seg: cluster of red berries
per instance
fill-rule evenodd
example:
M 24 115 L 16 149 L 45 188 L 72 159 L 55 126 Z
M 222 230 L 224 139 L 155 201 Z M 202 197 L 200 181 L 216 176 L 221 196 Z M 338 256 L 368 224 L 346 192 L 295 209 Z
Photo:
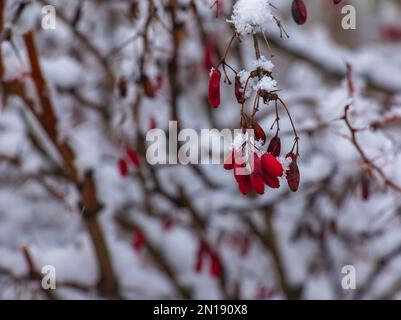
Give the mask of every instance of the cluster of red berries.
M 247 168 L 247 163 L 242 160 L 244 155 L 244 149 L 238 150 L 233 149 L 231 153 L 225 161 L 224 166 L 225 170 L 234 170 L 234 176 L 238 184 L 239 189 L 245 196 L 253 189 L 256 193 L 261 195 L 264 194 L 266 184 L 270 188 L 276 189 L 280 187 L 279 177 L 281 177 L 285 174 L 288 185 L 291 191 L 295 192 L 299 189 L 300 175 L 297 163 L 297 156 L 292 152 L 288 153 L 285 158 L 285 161 L 289 161 L 288 168 L 284 171 L 283 166 L 278 159 L 281 149 L 281 144 L 279 136 L 274 136 L 270 142 L 267 152 L 262 154 L 254 152 L 253 153 L 250 158 L 250 168 Z
M 281 152 L 281 141 L 278 135 L 278 116 L 277 119 L 277 132 L 268 145 L 267 152 L 263 152 L 257 148 L 257 152 L 253 152 L 247 161 L 243 161 L 246 152 L 247 143 L 242 144 L 242 149 L 238 150 L 233 149 L 231 154 L 225 159 L 224 168 L 228 170 L 234 170 L 234 176 L 238 184 L 239 190 L 246 196 L 252 189 L 258 194 L 264 194 L 265 186 L 275 189 L 280 187 L 279 177 L 285 176 L 290 190 L 294 192 L 298 191 L 300 180 L 300 172 L 297 164 L 298 150 L 293 152 L 294 148 L 285 156 L 285 163 L 289 165 L 284 172 L 283 166 L 278 159 Z M 208 95 L 208 101 L 212 107 L 217 108 L 220 104 L 220 94 L 221 72 L 216 68 L 211 68 Z M 257 122 L 252 119 L 250 124 L 241 124 L 244 131 L 248 127 L 254 130 L 255 139 L 264 145 L 266 142 L 266 135 L 263 129 Z M 236 74 L 234 86 L 234 92 L 238 103 L 244 104 L 246 88 L 242 88 L 240 78 Z M 257 97 L 262 96 L 266 102 L 279 100 L 283 103 L 281 99 L 273 92 L 258 92 Z M 250 73 L 250 77 L 258 77 L 260 70 L 255 70 Z M 296 137 L 294 147 L 298 145 L 298 138 L 294 129 Z M 241 119 L 245 116 L 243 113 Z

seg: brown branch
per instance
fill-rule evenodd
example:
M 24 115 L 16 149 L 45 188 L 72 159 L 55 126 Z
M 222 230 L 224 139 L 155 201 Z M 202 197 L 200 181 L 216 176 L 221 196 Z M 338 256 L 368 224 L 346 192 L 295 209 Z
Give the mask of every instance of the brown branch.
M 261 56 L 258 40 L 257 36 L 255 35 L 253 35 L 253 41 L 255 53 L 256 59 L 259 59 Z
M 180 43 L 180 34 L 182 26 L 180 27 L 177 20 L 176 9 L 177 11 L 178 5 L 177 0 L 170 0 L 168 8 L 169 10 L 171 19 L 173 34 L 172 41 L 173 39 L 173 49 L 172 56 L 169 62 L 169 73 L 168 71 L 169 79 L 170 90 L 171 106 L 171 121 L 178 121 L 178 102 L 179 90 L 178 81 L 179 71 L 178 67 Z M 178 131 L 181 123 L 178 123 Z
M 301 297 L 302 288 L 292 286 L 288 281 L 284 266 L 284 262 L 279 249 L 273 224 L 272 217 L 272 207 L 266 208 L 264 213 L 266 221 L 267 228 L 262 231 L 256 226 L 250 218 L 245 216 L 243 219 L 251 230 L 253 234 L 257 236 L 265 247 L 270 251 L 274 266 L 276 275 L 283 293 L 287 299 L 300 299 Z
M 38 282 L 41 282 L 41 277 L 40 273 L 37 270 L 35 266 L 31 255 L 28 246 L 24 245 L 22 246 L 21 247 L 21 251 L 28 267 L 28 279 L 32 281 Z M 47 290 L 42 287 L 41 283 L 39 285 L 39 286 L 47 297 L 48 299 L 52 300 L 57 299 L 57 297 L 54 292 L 53 290 Z
M 3 37 L 4 27 L 4 15 L 6 0 L 0 0 L 0 36 Z M 5 71 L 4 61 L 3 60 L 2 47 L 2 43 L 0 40 L 0 79 L 3 79 Z
M 70 21 L 62 12 L 58 11 L 56 16 L 67 26 L 68 26 L 74 35 L 88 50 L 95 58 L 99 64 L 102 68 L 106 77 L 106 87 L 109 89 L 115 88 L 114 87 L 116 79 L 112 70 L 107 60 L 100 51 L 91 41 L 87 36 L 76 28 L 74 21 Z M 41 0 L 37 0 L 44 5 L 48 5 L 47 1 Z
M 398 257 L 401 253 L 401 245 L 398 245 L 390 251 L 377 259 L 375 265 L 367 276 L 365 281 L 362 286 L 359 286 L 354 297 L 356 299 L 360 299 L 364 297 L 369 291 L 375 282 L 377 278 L 381 275 L 385 268 L 389 265 L 391 261 Z
M 86 172 L 82 181 L 80 180 L 77 169 L 74 162 L 75 156 L 70 146 L 65 142 L 59 141 L 57 134 L 57 119 L 50 99 L 48 87 L 45 79 L 41 70 L 38 54 L 36 50 L 33 33 L 31 31 L 24 34 L 23 36 L 31 67 L 32 77 L 42 109 L 38 113 L 31 103 L 28 106 L 58 151 L 65 164 L 69 179 L 77 188 L 80 192 L 81 198 L 80 207 L 83 214 L 83 220 L 91 238 L 99 265 L 100 271 L 100 278 L 98 286 L 101 293 L 111 298 L 120 298 L 118 291 L 118 284 L 115 279 L 112 265 L 108 249 L 97 216 L 101 210 L 102 206 L 97 198 L 93 175 L 91 171 Z M 25 101 L 27 95 L 25 92 L 20 92 Z M 20 86 L 15 89 L 22 90 L 24 89 Z
M 67 143 L 61 142 L 57 136 L 57 127 L 58 123 L 50 98 L 50 92 L 40 66 L 38 53 L 35 45 L 33 33 L 30 31 L 23 35 L 24 42 L 26 47 L 31 68 L 31 74 L 42 109 L 40 111 L 36 111 L 32 105 L 28 105 L 40 123 L 42 127 L 62 157 L 72 180 L 76 183 L 78 182 L 78 172 L 75 166 L 74 161 L 75 156 L 72 150 Z
M 383 170 L 371 160 L 368 157 L 359 142 L 357 138 L 357 134 L 359 130 L 353 127 L 349 118 L 349 110 L 352 104 L 347 104 L 344 109 L 344 113 L 341 119 L 344 120 L 345 123 L 350 132 L 350 140 L 353 145 L 360 156 L 364 164 L 368 169 L 369 173 L 372 171 L 376 172 L 384 182 L 386 186 L 391 188 L 396 191 L 401 193 L 401 186 L 398 185 L 389 178 L 387 176 Z M 347 65 L 347 78 L 350 98 L 354 97 L 353 96 L 352 69 L 351 71 L 351 65 Z
M 5 154 L 0 154 L 0 162 L 5 162 L 15 166 L 19 166 L 20 164 L 20 159 L 17 157 L 10 156 Z

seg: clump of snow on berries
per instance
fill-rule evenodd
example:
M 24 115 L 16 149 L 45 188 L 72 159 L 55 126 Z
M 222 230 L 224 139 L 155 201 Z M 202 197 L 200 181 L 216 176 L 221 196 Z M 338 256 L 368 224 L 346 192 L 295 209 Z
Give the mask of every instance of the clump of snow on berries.
M 272 71 L 274 67 L 274 64 L 264 56 L 262 56 L 258 59 L 253 61 L 252 64 L 252 65 L 254 69 L 258 69 L 259 68 L 269 72 L 273 72 Z
M 255 85 L 253 89 L 256 91 L 265 90 L 269 92 L 270 92 L 276 89 L 277 87 L 277 82 L 268 76 L 264 76 L 261 80 L 260 79 L 256 85 Z
M 231 17 L 231 20 L 227 20 L 227 22 L 234 24 L 237 33 L 241 35 L 254 34 L 261 32 L 268 23 L 273 20 L 273 17 L 270 4 L 268 0 L 238 0 L 235 4 L 233 9 L 233 13 Z

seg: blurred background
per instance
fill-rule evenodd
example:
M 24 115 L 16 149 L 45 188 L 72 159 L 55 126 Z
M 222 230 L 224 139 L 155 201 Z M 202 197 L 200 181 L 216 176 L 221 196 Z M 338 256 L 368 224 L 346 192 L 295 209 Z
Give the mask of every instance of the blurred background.
M 401 291 L 401 235 L 400 231 L 401 196 L 401 54 L 401 1 L 346 0 L 336 5 L 330 0 L 304 0 L 308 11 L 307 24 L 299 26 L 291 19 L 291 0 L 272 1 L 274 15 L 280 20 L 289 36 L 281 38 L 276 23 L 266 27 L 266 35 L 272 50 L 273 73 L 300 135 L 300 159 L 301 184 L 298 193 L 289 192 L 284 178 L 280 189 L 267 191 L 261 196 L 240 194 L 231 172 L 218 165 L 149 165 L 146 160 L 146 132 L 154 127 L 168 131 L 168 120 L 176 120 L 180 128 L 205 129 L 238 129 L 240 106 L 235 100 L 233 84 L 222 83 L 222 105 L 214 111 L 207 103 L 209 68 L 218 64 L 234 32 L 233 26 L 226 22 L 232 14 L 233 0 L 219 0 L 219 6 L 212 0 L 92 0 L 46 1 L 0 0 L 1 59 L 0 168 L 0 298 L 6 299 L 398 299 Z M 235 70 L 249 70 L 255 55 L 252 39 L 243 36 L 230 50 L 227 61 Z M 356 30 L 343 30 L 341 9 L 348 3 L 356 8 Z M 269 129 L 275 118 L 273 109 L 265 106 L 258 114 L 258 120 L 270 139 L 276 131 Z M 54 266 L 57 290 L 44 290 L 42 286 L 42 268 L 47 265 Z M 283 118 L 280 134 L 284 153 L 289 152 L 293 142 L 291 125 Z M 355 290 L 344 290 L 342 269 L 348 265 L 355 269 Z M 44 29 L 42 23 L 50 12 L 42 8 L 50 3 L 56 10 L 56 29 Z M 262 54 L 270 57 L 264 38 L 259 38 Z M 353 101 L 349 99 L 350 78 L 354 87 Z M 347 79 L 347 63 L 353 68 Z M 345 119 L 345 105 L 351 105 Z M 200 152 L 208 153 L 207 145 Z

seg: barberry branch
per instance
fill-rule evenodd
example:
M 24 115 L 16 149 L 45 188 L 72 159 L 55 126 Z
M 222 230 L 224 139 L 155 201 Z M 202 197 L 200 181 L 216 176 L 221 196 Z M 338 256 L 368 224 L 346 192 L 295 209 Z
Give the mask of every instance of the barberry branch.
M 99 290 L 112 298 L 119 298 L 118 285 L 115 279 L 110 257 L 100 225 L 96 215 L 101 211 L 102 206 L 97 198 L 93 174 L 89 170 L 81 180 L 74 162 L 75 156 L 70 146 L 64 141 L 59 141 L 57 129 L 57 121 L 52 104 L 48 87 L 40 66 L 39 57 L 36 48 L 33 34 L 31 30 L 23 35 L 25 46 L 28 54 L 32 75 L 32 79 L 35 85 L 37 95 L 42 109 L 38 113 L 33 105 L 28 104 L 28 106 L 55 147 L 58 151 L 65 164 L 67 173 L 70 180 L 80 192 L 81 200 L 80 206 L 83 213 L 83 219 L 93 243 L 97 257 L 101 273 L 101 277 L 99 281 Z M 19 93 L 27 100 L 25 91 Z
M 379 177 L 383 180 L 384 184 L 389 187 L 396 191 L 401 193 L 401 186 L 398 185 L 389 178 L 387 176 L 384 172 L 383 169 L 370 160 L 363 149 L 358 140 L 357 135 L 360 130 L 353 127 L 349 118 L 349 111 L 351 107 L 353 102 L 351 102 L 344 107 L 344 113 L 341 119 L 343 120 L 350 133 L 350 140 L 353 145 L 360 156 L 364 164 L 368 171 L 369 175 L 372 171 L 377 173 Z M 349 98 L 352 99 L 354 95 L 354 86 L 352 78 L 352 68 L 350 64 L 347 64 L 347 79 Z

